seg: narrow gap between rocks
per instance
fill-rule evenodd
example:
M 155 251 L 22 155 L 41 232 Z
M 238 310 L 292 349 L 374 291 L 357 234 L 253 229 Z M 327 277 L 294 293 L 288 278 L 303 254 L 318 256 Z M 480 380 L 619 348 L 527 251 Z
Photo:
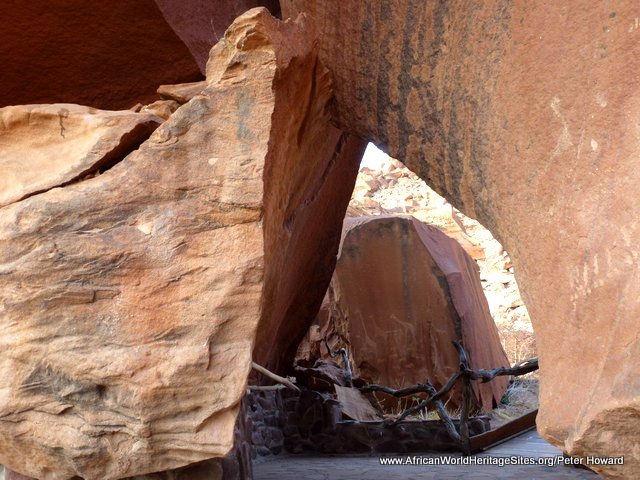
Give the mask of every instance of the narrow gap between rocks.
M 457 451 L 433 406 L 408 417 L 399 424 L 403 432 L 401 440 L 390 423 L 404 411 L 424 400 L 424 393 L 399 399 L 379 392 L 363 394 L 357 389 L 367 384 L 377 383 L 398 389 L 429 380 L 439 390 L 459 365 L 451 340 L 460 337 L 465 328 L 458 316 L 442 317 L 453 309 L 447 276 L 430 254 L 421 254 L 423 229 L 440 240 L 443 233 L 456 253 L 462 248 L 473 262 L 467 275 L 476 289 L 465 293 L 471 296 L 485 296 L 489 306 L 478 317 L 487 322 L 471 326 L 471 330 L 497 328 L 492 345 L 494 359 L 504 358 L 502 364 L 480 365 L 470 363 L 473 369 L 511 365 L 536 356 L 534 337 L 527 311 L 522 301 L 507 252 L 480 223 L 463 215 L 397 160 L 391 158 L 370 144 L 363 158 L 346 216 L 342 243 L 335 272 L 319 313 L 298 348 L 292 379 L 302 391 L 298 392 L 279 385 L 252 387 L 245 401 L 245 422 L 253 429 L 249 436 L 255 461 L 281 453 L 383 453 Z M 476 391 L 469 431 L 473 437 L 537 410 L 538 403 L 537 371 L 510 381 L 504 376 L 502 387 Z M 445 410 L 456 426 L 461 416 L 461 386 L 443 401 Z M 434 312 L 427 315 L 429 328 L 421 326 L 425 302 Z M 419 297 L 424 290 L 436 299 L 429 302 Z M 470 344 L 471 351 L 484 343 Z

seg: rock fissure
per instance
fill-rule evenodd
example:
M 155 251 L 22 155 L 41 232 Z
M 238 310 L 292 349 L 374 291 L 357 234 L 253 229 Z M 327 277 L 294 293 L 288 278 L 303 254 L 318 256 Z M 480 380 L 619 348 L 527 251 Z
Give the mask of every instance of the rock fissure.
M 48 188 L 32 192 L 3 206 L 0 206 L 0 209 L 13 204 L 26 200 L 35 196 L 43 194 L 55 188 L 63 188 L 95 177 L 104 173 L 125 159 L 128 154 L 136 150 L 137 148 L 147 138 L 143 138 L 139 143 L 129 150 L 128 148 L 120 151 L 112 151 L 100 162 L 96 163 L 86 170 L 80 173 L 75 177 L 69 180 L 59 184 L 50 186 Z

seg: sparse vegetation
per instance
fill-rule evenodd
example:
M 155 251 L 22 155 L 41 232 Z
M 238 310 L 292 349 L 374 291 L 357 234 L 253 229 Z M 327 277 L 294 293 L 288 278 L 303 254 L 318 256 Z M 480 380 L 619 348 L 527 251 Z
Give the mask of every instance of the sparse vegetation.
M 501 404 L 491 411 L 489 415 L 491 419 L 492 426 L 498 426 L 524 415 L 529 412 L 538 408 L 538 385 L 537 372 L 514 380 L 503 397 Z

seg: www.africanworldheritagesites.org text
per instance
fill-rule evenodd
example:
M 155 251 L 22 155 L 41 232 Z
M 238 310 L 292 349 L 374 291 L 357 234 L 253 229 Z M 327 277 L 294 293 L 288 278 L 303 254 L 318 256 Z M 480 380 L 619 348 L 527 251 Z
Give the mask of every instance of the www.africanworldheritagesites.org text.
M 597 457 L 589 456 L 582 458 L 566 457 L 562 455 L 543 457 L 509 456 L 505 457 L 489 456 L 443 456 L 418 456 L 396 457 L 379 457 L 380 465 L 406 465 L 461 466 L 471 465 L 484 466 L 497 466 L 499 467 L 523 465 L 541 465 L 545 466 L 566 465 L 624 465 L 624 456 L 614 457 Z

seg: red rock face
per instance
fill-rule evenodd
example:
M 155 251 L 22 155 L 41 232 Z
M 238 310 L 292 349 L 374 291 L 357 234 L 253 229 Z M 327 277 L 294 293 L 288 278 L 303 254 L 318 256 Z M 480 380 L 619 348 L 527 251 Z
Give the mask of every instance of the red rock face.
M 458 369 L 458 356 L 452 344 L 454 340 L 462 341 L 470 356 L 472 367 L 488 369 L 508 365 L 508 360 L 503 350 L 481 286 L 475 263 L 457 242 L 438 230 L 410 217 L 377 216 L 348 218 L 336 268 L 317 326 L 311 326 L 322 333 L 310 349 L 326 356 L 325 337 L 333 349 L 343 347 L 350 349 L 356 373 L 369 382 L 400 388 L 429 380 L 439 389 Z M 501 400 L 508 382 L 507 378 L 503 377 L 493 382 L 474 386 L 477 404 L 488 411 Z M 452 404 L 459 404 L 460 396 L 452 398 Z M 336 342 L 335 334 L 343 337 Z
M 299 199 L 292 195 L 290 186 L 280 180 L 291 165 L 275 165 L 267 174 L 265 198 L 272 217 L 264 216 L 269 222 L 266 232 L 271 239 L 287 246 L 283 249 L 270 242 L 265 248 L 270 253 L 271 263 L 266 267 L 267 285 L 271 288 L 265 292 L 263 319 L 257 334 L 253 360 L 273 371 L 283 373 L 291 369 L 297 346 L 318 311 L 335 267 L 342 223 L 357 174 L 358 166 L 366 145 L 359 137 L 347 135 L 336 129 L 313 131 L 312 125 L 304 127 L 311 138 L 308 148 L 300 157 L 319 166 L 315 171 L 301 172 L 295 183 L 302 195 Z M 276 149 L 284 150 L 282 158 L 292 159 L 296 140 L 280 142 Z M 278 117 L 287 117 L 290 111 L 284 108 L 276 113 Z
M 35 478 L 115 479 L 176 468 L 224 455 L 231 449 L 238 405 L 245 392 L 257 330 L 271 342 L 265 358 L 280 358 L 292 336 L 291 320 L 319 303 L 324 292 L 312 282 L 329 280 L 343 218 L 363 146 L 361 141 L 330 124 L 331 78 L 317 58 L 315 30 L 305 17 L 289 22 L 278 22 L 264 9 L 254 9 L 239 17 L 211 53 L 205 88 L 163 122 L 142 145 L 124 142 L 127 133 L 150 120 L 147 114 L 100 112 L 82 107 L 61 110 L 61 106 L 5 109 L 2 136 L 12 139 L 14 153 L 3 167 L 9 175 L 32 164 L 31 152 L 51 181 L 27 177 L 25 187 L 0 208 L 0 381 L 0 464 Z M 85 171 L 121 143 L 134 151 L 99 176 L 80 179 L 77 170 Z M 45 139 L 45 147 L 38 149 L 36 137 Z
M 573 0 L 564 2 L 484 1 L 459 6 L 454 2 L 425 2 L 416 0 L 344 2 L 317 0 L 282 0 L 284 17 L 307 10 L 321 27 L 321 57 L 335 76 L 339 123 L 367 139 L 374 140 L 407 165 L 458 208 L 486 225 L 509 252 L 536 334 L 541 366 L 541 410 L 537 425 L 543 436 L 572 455 L 625 456 L 624 466 L 595 467 L 610 476 L 640 478 L 638 435 L 640 428 L 640 387 L 637 370 L 640 353 L 640 278 L 637 265 L 640 254 L 640 224 L 635 213 L 640 202 L 640 184 L 638 120 L 640 113 L 640 27 L 637 1 L 625 0 L 614 4 Z
M 198 66 L 188 49 L 167 23 L 153 0 L 121 0 L 110 2 L 89 2 L 82 0 L 63 0 L 53 3 L 41 0 L 28 1 L 6 0 L 0 4 L 0 61 L 2 68 L 0 79 L 0 106 L 41 103 L 76 103 L 106 109 L 127 109 L 138 103 L 150 103 L 157 98 L 155 91 L 160 84 L 179 83 L 199 80 L 203 77 Z M 220 29 L 223 33 L 230 21 Z
M 253 7 L 266 6 L 275 15 L 279 15 L 280 8 L 277 0 L 208 1 L 204 0 L 121 0 L 114 2 L 88 2 L 80 0 L 61 0 L 54 5 L 42 0 L 29 1 L 7 0 L 0 5 L 0 55 L 3 71 L 0 81 L 0 106 L 41 103 L 76 103 L 106 109 L 127 109 L 138 103 L 150 103 L 156 99 L 155 90 L 161 84 L 183 83 L 202 79 L 210 49 L 218 41 L 235 18 Z

